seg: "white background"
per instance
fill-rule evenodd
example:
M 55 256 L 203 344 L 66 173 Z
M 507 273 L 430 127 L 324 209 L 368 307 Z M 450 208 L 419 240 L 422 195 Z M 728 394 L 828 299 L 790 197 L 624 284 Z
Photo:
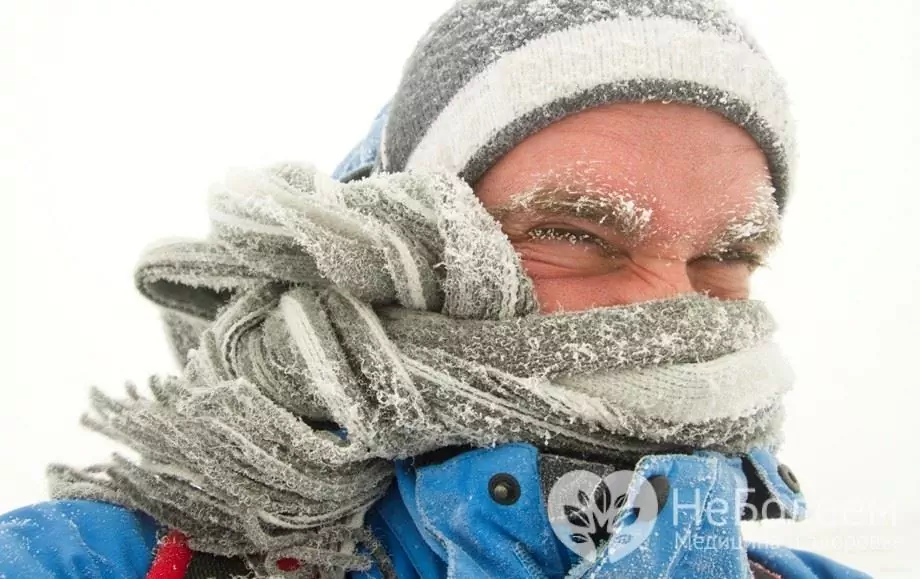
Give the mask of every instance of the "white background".
M 144 384 L 149 374 L 175 371 L 155 309 L 136 294 L 131 280 L 135 260 L 147 243 L 164 236 L 206 234 L 205 191 L 230 165 L 260 166 L 280 160 L 311 160 L 329 172 L 366 130 L 375 113 L 395 89 L 403 62 L 428 24 L 451 3 L 447 0 L 218 2 L 214 1 L 5 1 L 0 11 L 0 193 L 3 328 L 0 337 L 0 512 L 45 497 L 44 466 L 51 460 L 85 464 L 107 458 L 112 446 L 77 426 L 91 383 L 116 393 L 126 378 Z M 789 398 L 788 442 L 780 457 L 796 471 L 814 507 L 814 519 L 804 524 L 756 526 L 747 535 L 816 550 L 881 576 L 910 576 L 917 571 L 918 505 L 918 345 L 920 341 L 920 197 L 916 178 L 920 155 L 916 99 L 920 58 L 916 36 L 920 13 L 916 0 L 834 1 L 802 0 L 746 0 L 736 4 L 789 83 L 800 127 L 801 154 L 798 184 L 786 221 L 786 243 L 759 280 L 758 295 L 770 301 L 783 329 L 780 337 L 799 374 L 798 391 Z

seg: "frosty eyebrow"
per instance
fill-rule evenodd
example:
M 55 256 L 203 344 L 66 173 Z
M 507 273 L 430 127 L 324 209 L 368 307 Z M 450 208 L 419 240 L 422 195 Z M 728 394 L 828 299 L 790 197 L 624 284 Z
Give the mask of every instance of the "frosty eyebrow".
M 611 228 L 630 238 L 640 238 L 649 231 L 653 210 L 639 206 L 635 201 L 623 196 L 601 196 L 582 191 L 559 187 L 542 187 L 529 192 L 519 194 L 502 204 L 487 210 L 497 221 L 504 222 L 512 221 L 515 216 L 566 217 L 594 222 L 605 227 Z
M 512 229 L 522 221 L 526 222 L 534 218 L 568 218 L 592 222 L 616 232 L 631 242 L 641 242 L 643 238 L 652 233 L 652 209 L 643 207 L 625 195 L 599 195 L 572 187 L 549 186 L 516 195 L 504 203 L 486 210 L 506 228 Z M 780 243 L 779 212 L 771 192 L 765 195 L 747 214 L 733 219 L 720 231 L 714 233 L 708 252 L 719 253 L 756 248 L 758 252 L 768 253 Z
M 779 213 L 772 195 L 763 202 L 757 204 L 746 216 L 731 221 L 728 225 L 716 238 L 713 244 L 715 250 L 723 250 L 745 246 L 756 246 L 768 250 L 775 248 L 780 243 L 780 222 Z

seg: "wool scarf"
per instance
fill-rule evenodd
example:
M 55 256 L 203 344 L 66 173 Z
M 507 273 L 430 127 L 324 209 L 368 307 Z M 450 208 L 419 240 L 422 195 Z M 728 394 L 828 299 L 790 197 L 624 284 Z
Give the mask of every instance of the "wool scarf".
M 135 450 L 136 460 L 117 455 L 108 463 L 80 469 L 54 464 L 49 469 L 53 496 L 107 500 L 149 513 L 161 523 L 186 533 L 193 549 L 220 555 L 245 557 L 258 576 L 270 576 L 273 561 L 291 557 L 309 564 L 288 574 L 305 577 L 317 570 L 331 577 L 378 562 L 386 575 L 393 572 L 380 547 L 363 525 L 363 514 L 391 485 L 394 461 L 453 445 L 485 446 L 525 440 L 548 452 L 572 453 L 629 465 L 645 454 L 710 449 L 730 453 L 779 444 L 783 395 L 793 382 L 788 366 L 770 338 L 775 325 L 763 305 L 752 300 L 723 301 L 697 295 L 587 311 L 541 314 L 515 250 L 467 184 L 449 174 L 380 174 L 349 184 L 337 183 L 308 165 L 282 164 L 259 171 L 236 170 L 209 192 L 211 234 L 203 241 L 167 239 L 144 252 L 135 275 L 138 289 L 162 308 L 169 335 L 183 368 L 180 373 L 150 377 L 148 393 L 129 383 L 124 400 L 94 390 L 84 423 Z

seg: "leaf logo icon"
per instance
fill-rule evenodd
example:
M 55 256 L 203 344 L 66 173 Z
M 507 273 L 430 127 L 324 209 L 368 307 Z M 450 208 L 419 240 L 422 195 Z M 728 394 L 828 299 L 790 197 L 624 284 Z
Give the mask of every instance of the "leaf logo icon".
M 643 477 L 634 477 L 633 471 L 617 471 L 602 478 L 588 471 L 578 470 L 564 474 L 553 486 L 548 497 L 547 508 L 553 530 L 562 543 L 584 558 L 593 559 L 616 537 L 614 552 L 607 554 L 619 557 L 624 556 L 642 543 L 651 531 L 657 512 L 657 499 L 653 488 Z

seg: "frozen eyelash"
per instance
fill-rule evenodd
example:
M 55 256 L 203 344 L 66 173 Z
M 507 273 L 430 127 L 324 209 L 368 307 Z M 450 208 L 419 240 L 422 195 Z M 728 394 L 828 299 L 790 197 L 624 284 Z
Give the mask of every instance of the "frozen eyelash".
M 741 250 L 727 250 L 707 257 L 721 262 L 730 261 L 736 261 L 745 263 L 754 268 L 758 268 L 766 265 L 766 260 L 765 256 L 754 252 Z
M 585 232 L 580 232 L 558 228 L 536 228 L 528 231 L 528 235 L 531 239 L 550 240 L 563 240 L 568 241 L 573 245 L 580 242 L 589 241 L 601 245 L 601 240 L 595 236 Z

